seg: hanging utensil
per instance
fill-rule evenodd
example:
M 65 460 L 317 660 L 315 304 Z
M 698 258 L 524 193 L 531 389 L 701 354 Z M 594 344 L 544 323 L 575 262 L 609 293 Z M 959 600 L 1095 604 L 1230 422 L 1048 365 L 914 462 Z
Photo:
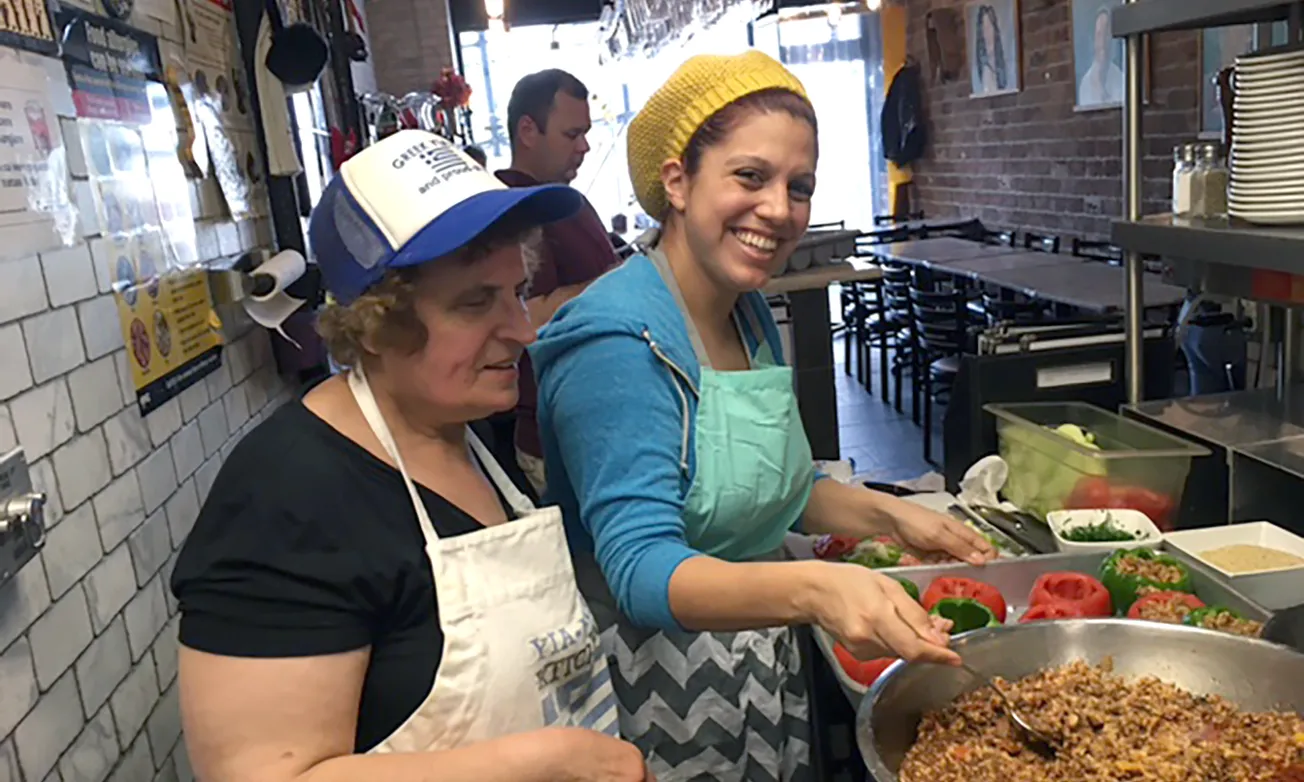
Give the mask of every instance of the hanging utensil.
M 272 42 L 264 63 L 268 70 L 281 81 L 289 92 L 301 91 L 313 87 L 323 71 L 329 58 L 329 50 L 325 39 L 309 24 L 300 21 L 286 26 L 278 0 L 265 0 L 265 10 L 268 15 L 272 33 Z
M 354 0 L 343 0 L 343 11 L 345 32 L 341 44 L 342 50 L 350 60 L 361 63 L 366 61 L 369 55 L 364 35 L 365 29 L 361 14 Z

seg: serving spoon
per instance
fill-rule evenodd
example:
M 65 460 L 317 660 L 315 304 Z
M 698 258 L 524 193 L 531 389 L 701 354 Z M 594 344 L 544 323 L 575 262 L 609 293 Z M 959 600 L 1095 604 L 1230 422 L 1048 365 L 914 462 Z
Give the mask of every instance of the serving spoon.
M 1036 727 L 1022 714 L 1018 710 L 1009 694 L 990 677 L 974 668 L 962 660 L 961 667 L 972 676 L 986 683 L 1001 699 L 1005 712 L 1010 719 L 1023 733 L 1028 740 L 1028 746 L 1044 758 L 1051 759 L 1055 757 L 1058 740 L 1043 730 Z

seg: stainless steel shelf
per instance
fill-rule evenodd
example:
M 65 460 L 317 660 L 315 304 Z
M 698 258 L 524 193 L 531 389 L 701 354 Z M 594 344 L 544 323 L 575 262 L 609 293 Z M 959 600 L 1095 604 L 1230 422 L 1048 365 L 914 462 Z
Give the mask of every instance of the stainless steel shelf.
M 1126 407 L 1137 416 L 1224 448 L 1239 449 L 1292 439 L 1304 439 L 1304 391 L 1283 397 L 1274 389 L 1258 389 L 1175 399 L 1150 401 Z
M 1139 0 L 1116 7 L 1112 12 L 1112 34 L 1116 37 L 1171 30 L 1188 30 L 1253 23 L 1264 23 L 1287 19 L 1292 3 L 1281 0 Z
M 1266 227 L 1252 226 L 1241 221 L 1224 219 L 1208 220 L 1177 218 L 1169 214 L 1143 217 L 1140 221 L 1114 221 L 1111 236 L 1115 245 L 1134 252 L 1212 263 L 1304 274 L 1304 227 Z

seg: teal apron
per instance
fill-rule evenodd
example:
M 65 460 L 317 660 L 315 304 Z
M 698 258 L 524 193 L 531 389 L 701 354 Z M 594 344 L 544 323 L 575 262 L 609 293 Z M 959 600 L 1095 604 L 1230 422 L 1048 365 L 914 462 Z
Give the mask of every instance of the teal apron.
M 652 630 L 635 626 L 620 613 L 591 554 L 577 557 L 576 576 L 609 645 L 622 735 L 643 750 L 659 782 L 700 779 L 805 781 L 811 777 L 809 706 L 799 646 L 792 628 L 710 633 Z M 762 345 L 747 372 L 713 371 L 697 329 L 684 307 L 679 288 L 662 255 L 650 251 L 649 255 L 678 301 L 701 367 L 699 388 L 649 340 L 649 346 L 675 375 L 685 405 L 683 468 L 687 472 L 688 427 L 695 426 L 695 472 L 685 500 L 686 541 L 699 551 L 730 561 L 778 559 L 781 542 L 803 513 L 812 487 L 814 468 L 810 448 L 798 413 L 791 369 L 775 363 L 776 348 L 766 343 L 764 329 L 746 301 L 735 310 L 735 325 L 740 310 Z M 697 395 L 698 407 L 695 421 L 687 421 L 687 394 Z

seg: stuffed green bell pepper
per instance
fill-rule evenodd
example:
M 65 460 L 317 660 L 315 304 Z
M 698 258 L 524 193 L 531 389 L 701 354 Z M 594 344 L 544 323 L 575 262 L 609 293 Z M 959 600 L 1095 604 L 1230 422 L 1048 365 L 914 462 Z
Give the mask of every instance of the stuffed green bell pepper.
M 1193 592 L 1190 570 L 1175 558 L 1146 549 L 1117 550 L 1105 560 L 1101 568 L 1101 581 L 1110 593 L 1115 611 L 1125 613 L 1139 596 L 1149 591 L 1164 591 Z
M 953 624 L 950 634 L 955 635 L 987 627 L 1000 626 L 1002 623 L 992 610 L 978 600 L 970 598 L 944 598 L 936 603 L 929 613 L 950 620 Z
M 1184 621 L 1187 625 L 1239 635 L 1250 637 L 1259 637 L 1263 627 L 1262 623 L 1245 618 L 1232 609 L 1220 606 L 1209 606 L 1192 611 Z

